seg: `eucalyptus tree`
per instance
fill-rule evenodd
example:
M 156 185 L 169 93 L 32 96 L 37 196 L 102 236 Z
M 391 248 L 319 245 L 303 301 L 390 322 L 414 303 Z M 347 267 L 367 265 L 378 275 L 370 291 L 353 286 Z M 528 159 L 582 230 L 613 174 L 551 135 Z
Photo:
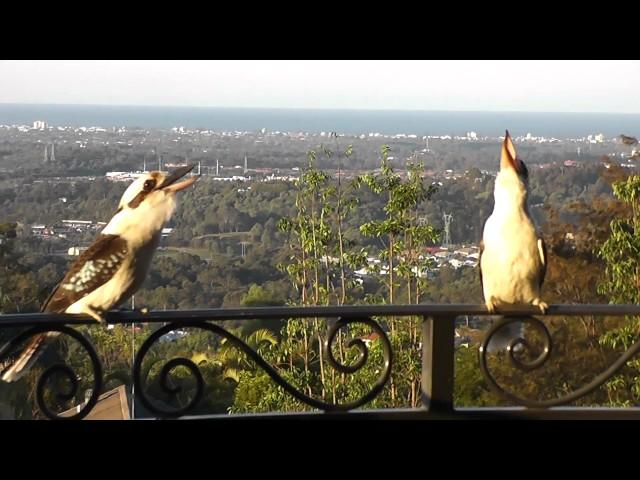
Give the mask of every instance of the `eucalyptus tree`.
M 408 162 L 406 179 L 392 168 L 389 162 L 390 147 L 384 145 L 381 149 L 381 159 L 380 172 L 376 174 L 370 173 L 363 175 L 358 181 L 377 194 L 385 197 L 384 216 L 380 219 L 370 221 L 359 226 L 363 235 L 378 238 L 383 247 L 379 253 L 380 265 L 371 270 L 385 278 L 388 296 L 383 302 L 393 304 L 400 299 L 398 294 L 401 278 L 405 284 L 406 304 L 419 303 L 426 284 L 426 276 L 430 265 L 424 247 L 437 241 L 439 237 L 433 226 L 425 223 L 420 214 L 420 209 L 438 190 L 433 184 L 427 186 L 422 176 L 424 169 L 422 164 Z M 392 406 L 396 406 L 406 401 L 412 406 L 417 406 L 420 374 L 419 363 L 419 343 L 418 326 L 420 319 L 416 317 L 408 317 L 399 322 L 394 316 L 389 318 L 392 344 L 397 357 L 396 367 L 390 381 L 390 393 Z
M 613 195 L 628 207 L 628 214 L 623 217 L 617 217 L 610 221 L 610 236 L 599 249 L 599 254 L 605 263 L 605 280 L 599 285 L 598 292 L 608 297 L 611 303 L 627 303 L 636 304 L 640 303 L 640 175 L 631 175 L 625 180 L 613 184 Z M 640 358 L 627 362 L 627 367 L 631 370 L 616 376 L 606 386 L 612 394 L 611 403 L 626 406 L 637 404 L 640 399 Z M 640 338 L 640 319 L 636 317 L 626 317 L 623 324 L 605 333 L 600 339 L 601 345 L 614 349 L 621 347 L 627 349 Z

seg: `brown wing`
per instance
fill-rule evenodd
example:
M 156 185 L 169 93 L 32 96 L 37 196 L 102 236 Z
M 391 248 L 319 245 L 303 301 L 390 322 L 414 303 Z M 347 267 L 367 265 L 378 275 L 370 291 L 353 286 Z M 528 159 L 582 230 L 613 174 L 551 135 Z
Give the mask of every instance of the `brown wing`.
M 484 244 L 482 240 L 481 239 L 479 246 L 479 256 L 478 261 L 479 277 L 481 286 L 481 290 L 483 293 L 483 278 L 482 273 L 481 260 L 484 249 Z
M 543 283 L 545 279 L 547 268 L 547 257 L 548 259 L 546 245 L 543 238 L 538 238 L 538 248 L 542 264 L 542 268 L 540 273 L 539 282 L 539 287 L 541 288 Z
M 78 257 L 60 283 L 56 286 L 42 306 L 41 312 L 49 312 L 62 313 L 71 305 L 108 281 L 120 267 L 127 253 L 127 241 L 116 235 L 105 235 L 101 234 L 91 246 Z

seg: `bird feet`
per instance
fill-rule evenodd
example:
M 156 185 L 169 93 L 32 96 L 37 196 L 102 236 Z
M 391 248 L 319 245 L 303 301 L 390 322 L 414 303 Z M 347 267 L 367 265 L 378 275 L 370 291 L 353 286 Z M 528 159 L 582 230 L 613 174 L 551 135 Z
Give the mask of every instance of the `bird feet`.
M 497 310 L 496 309 L 496 303 L 494 298 L 492 297 L 490 297 L 485 303 L 487 309 L 490 314 L 495 314 Z
M 492 315 L 496 314 L 497 310 L 497 302 L 495 298 L 491 297 L 490 299 L 486 300 L 485 304 L 488 311 Z M 546 314 L 548 310 L 548 304 L 543 301 L 539 298 L 537 298 L 532 301 L 532 305 L 537 306 L 540 310 L 542 314 Z
M 548 309 L 548 304 L 544 302 L 541 299 L 538 298 L 534 299 L 532 303 L 533 305 L 538 307 L 540 310 L 542 314 L 546 314 Z
M 101 324 L 106 324 L 106 315 L 105 317 L 106 312 L 100 309 L 91 306 L 87 306 L 87 307 L 84 312 L 85 313 Z

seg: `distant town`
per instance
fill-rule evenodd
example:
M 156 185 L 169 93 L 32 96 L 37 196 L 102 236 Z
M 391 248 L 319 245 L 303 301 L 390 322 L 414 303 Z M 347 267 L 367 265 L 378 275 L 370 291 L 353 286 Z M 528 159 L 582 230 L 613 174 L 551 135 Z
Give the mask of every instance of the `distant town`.
M 0 125 L 0 138 L 5 144 L 16 143 L 24 145 L 26 141 L 40 149 L 40 162 L 47 164 L 59 163 L 61 151 L 96 150 L 102 151 L 106 148 L 115 148 L 127 154 L 129 164 L 131 156 L 142 157 L 136 168 L 81 176 L 87 179 L 93 179 L 101 175 L 112 181 L 129 181 L 141 172 L 152 170 L 168 170 L 187 163 L 196 163 L 198 168 L 192 174 L 211 176 L 216 181 L 246 182 L 253 181 L 296 181 L 303 165 L 284 165 L 292 161 L 286 154 L 282 162 L 263 159 L 264 151 L 270 151 L 277 147 L 299 143 L 311 146 L 364 142 L 378 144 L 395 142 L 403 147 L 399 160 L 402 168 L 402 160 L 425 162 L 425 176 L 454 178 L 462 172 L 454 168 L 436 170 L 429 165 L 429 157 L 435 155 L 445 146 L 465 144 L 491 144 L 499 142 L 503 137 L 480 136 L 476 131 L 467 132 L 465 136 L 400 134 L 390 135 L 374 132 L 356 135 L 328 132 L 292 132 L 270 131 L 263 127 L 260 131 L 218 131 L 177 127 L 167 130 L 154 130 L 131 127 L 65 126 L 53 126 L 42 120 L 35 120 L 32 125 Z M 515 138 L 516 143 L 531 146 L 554 146 L 566 156 L 560 161 L 564 167 L 577 167 L 591 155 L 614 160 L 627 168 L 636 168 L 634 160 L 640 156 L 640 147 L 627 148 L 618 137 L 608 139 L 600 132 L 581 137 L 561 139 L 528 133 Z M 361 169 L 345 161 L 341 168 L 341 175 L 350 178 L 371 168 Z M 549 168 L 560 163 L 555 159 L 550 162 L 536 162 L 534 168 Z M 49 178 L 54 181 L 78 181 L 77 177 Z M 233 150 L 245 150 L 237 157 Z M 496 168 L 480 169 L 491 173 Z M 338 174 L 337 170 L 328 168 L 332 174 Z M 388 160 L 395 160 L 397 156 L 391 155 Z
M 306 152 L 315 148 L 319 156 L 323 149 L 352 144 L 374 155 L 380 144 L 391 144 L 393 154 L 387 158 L 396 165 L 396 172 L 402 177 L 406 175 L 405 162 L 422 162 L 424 166 L 423 176 L 438 186 L 464 177 L 469 170 L 461 161 L 451 160 L 449 151 L 459 149 L 461 158 L 470 159 L 476 154 L 489 167 L 478 169 L 481 175 L 492 177 L 497 169 L 495 146 L 504 138 L 483 136 L 472 130 L 461 136 L 400 134 L 390 135 L 374 132 L 352 135 L 330 132 L 287 132 L 262 130 L 256 131 L 216 131 L 205 129 L 190 129 L 180 126 L 166 130 L 129 127 L 69 126 L 53 126 L 42 120 L 35 120 L 32 125 L 0 125 L 0 139 L 5 147 L 13 144 L 26 160 L 20 162 L 43 165 L 51 168 L 52 174 L 34 176 L 28 180 L 34 184 L 45 183 L 49 184 L 87 182 L 102 178 L 112 182 L 130 182 L 143 172 L 154 170 L 166 171 L 188 164 L 196 164 L 190 175 L 201 175 L 210 181 L 237 184 L 237 194 L 250 192 L 255 184 L 279 182 L 293 183 L 297 181 L 305 167 Z M 538 154 L 537 160 L 527 162 L 530 168 L 578 168 L 583 164 L 600 162 L 606 166 L 614 162 L 622 167 L 635 169 L 640 150 L 635 139 L 608 138 L 600 132 L 581 137 L 560 139 L 528 133 L 514 138 L 516 143 L 530 148 L 531 154 Z M 104 219 L 86 218 L 59 218 L 32 224 L 27 228 L 31 236 L 44 240 L 65 239 L 73 245 L 59 255 L 78 256 L 89 239 L 104 227 Z M 441 246 L 428 248 L 420 259 L 428 260 L 429 268 L 413 274 L 426 278 L 445 264 L 453 268 L 476 267 L 479 255 L 477 247 L 443 240 Z M 336 178 L 352 179 L 366 172 L 377 171 L 376 165 L 348 161 L 343 157 L 340 164 L 325 162 L 323 170 Z M 68 169 L 68 161 L 83 155 L 83 150 L 89 153 L 87 164 L 96 166 L 94 174 L 57 174 Z M 388 267 L 373 257 L 368 259 L 369 266 L 353 272 L 360 279 L 366 278 L 375 267 L 383 274 Z M 486 145 L 491 153 L 488 160 L 476 151 Z M 108 165 L 116 163 L 130 168 L 104 171 Z M 4 164 L 0 163 L 0 171 L 9 172 L 7 150 Z M 172 235 L 174 228 L 165 228 L 162 233 L 164 239 Z M 62 195 L 57 200 L 64 204 L 68 199 Z M 6 181 L 15 181 L 14 175 L 8 175 Z

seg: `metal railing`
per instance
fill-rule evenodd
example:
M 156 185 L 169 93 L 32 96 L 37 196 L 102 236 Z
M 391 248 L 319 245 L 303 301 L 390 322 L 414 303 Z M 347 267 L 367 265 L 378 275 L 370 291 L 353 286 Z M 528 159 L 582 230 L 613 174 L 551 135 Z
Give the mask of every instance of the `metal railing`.
M 144 313 L 129 311 L 108 312 L 107 319 L 108 324 L 129 324 L 134 323 L 165 324 L 149 335 L 138 351 L 133 363 L 133 380 L 137 396 L 148 410 L 160 418 L 202 418 L 231 421 L 235 418 L 247 418 L 247 415 L 227 415 L 189 416 L 203 395 L 204 379 L 197 365 L 187 358 L 174 358 L 165 363 L 159 374 L 160 384 L 167 394 L 176 394 L 179 389 L 166 384 L 169 372 L 180 365 L 187 368 L 196 381 L 196 391 L 189 403 L 178 409 L 160 408 L 146 396 L 141 373 L 143 359 L 150 349 L 164 335 L 177 329 L 192 328 L 208 331 L 225 339 L 248 356 L 291 396 L 320 412 L 258 414 L 261 418 L 422 419 L 533 418 L 551 419 L 596 418 L 608 419 L 629 418 L 640 419 L 640 408 L 607 408 L 563 407 L 599 388 L 640 351 L 640 341 L 636 342 L 609 367 L 588 383 L 574 391 L 553 399 L 539 400 L 520 397 L 501 384 L 492 373 L 487 361 L 490 341 L 498 334 L 503 334 L 513 322 L 523 322 L 538 332 L 542 346 L 534 360 L 525 360 L 521 352 L 533 348 L 521 334 L 509 337 L 505 347 L 506 357 L 512 366 L 524 372 L 535 370 L 548 361 L 553 344 L 552 337 L 544 323 L 538 317 L 544 318 L 536 307 L 520 307 L 501 309 L 501 316 L 486 332 L 479 348 L 479 367 L 489 386 L 497 393 L 519 407 L 499 408 L 455 408 L 453 399 L 454 385 L 454 339 L 456 318 L 464 315 L 481 317 L 489 315 L 484 305 L 425 305 L 404 305 L 240 308 L 176 311 L 155 311 Z M 332 352 L 332 347 L 340 330 L 354 323 L 366 325 L 377 334 L 382 344 L 383 364 L 378 377 L 367 393 L 348 403 L 332 403 L 312 397 L 290 383 L 254 349 L 228 330 L 214 322 L 237 320 L 303 319 L 304 318 L 331 318 L 338 319 L 328 329 L 322 352 L 329 366 L 344 374 L 353 374 L 368 362 L 368 346 L 362 339 L 354 338 L 347 344 L 360 352 L 355 364 L 345 365 L 336 360 Z M 378 396 L 391 376 L 394 356 L 390 340 L 379 319 L 390 316 L 399 317 L 417 316 L 422 318 L 422 337 L 421 408 L 356 410 Z M 98 355 L 87 337 L 71 327 L 75 325 L 96 325 L 92 319 L 81 315 L 36 314 L 0 314 L 0 329 L 28 327 L 0 349 L 0 365 L 27 339 L 38 333 L 56 331 L 74 338 L 88 354 L 92 366 L 93 382 L 90 398 L 77 413 L 64 419 L 80 419 L 85 417 L 96 404 L 103 385 L 103 369 Z M 550 305 L 546 316 L 640 316 L 640 305 L 581 305 Z M 51 375 L 63 374 L 70 380 L 71 390 L 58 394 L 58 398 L 70 400 L 78 393 L 78 378 L 69 365 L 57 364 L 48 368 L 40 375 L 36 387 L 36 400 L 41 411 L 51 419 L 63 419 L 46 404 L 44 392 Z

